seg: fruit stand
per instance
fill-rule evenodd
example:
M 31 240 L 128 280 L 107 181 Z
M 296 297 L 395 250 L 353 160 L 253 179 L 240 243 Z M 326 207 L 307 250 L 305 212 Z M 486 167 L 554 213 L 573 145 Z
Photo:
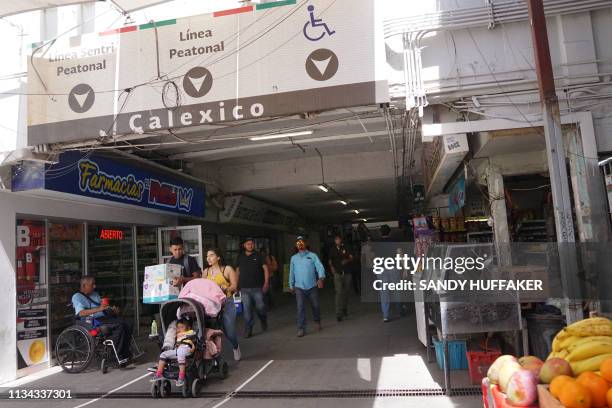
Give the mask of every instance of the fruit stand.
M 612 408 L 612 320 L 604 317 L 593 317 L 572 324 L 564 328 L 555 336 L 552 346 L 553 350 L 545 362 L 534 356 L 517 357 L 509 355 L 500 356 L 490 368 L 482 383 L 483 397 L 483 405 L 487 408 L 517 407 L 572 408 Z

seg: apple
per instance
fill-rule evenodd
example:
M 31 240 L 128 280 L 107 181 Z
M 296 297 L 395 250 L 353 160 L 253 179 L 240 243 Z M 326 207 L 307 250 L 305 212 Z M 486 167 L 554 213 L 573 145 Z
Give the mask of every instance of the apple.
M 500 370 L 499 377 L 499 384 L 501 391 L 505 393 L 507 390 L 508 385 L 513 374 L 518 371 L 522 369 L 519 363 L 515 361 L 508 361 L 504 364 Z
M 541 368 L 540 373 L 540 381 L 545 384 L 550 384 L 554 378 L 560 375 L 565 375 L 573 377 L 573 373 L 572 369 L 570 365 L 566 360 L 559 358 L 551 358 L 545 362 Z
M 540 374 L 541 369 L 544 363 L 542 360 L 535 356 L 524 356 L 526 357 L 521 357 L 518 361 L 522 368 L 527 370 L 533 373 L 537 381 L 539 382 Z
M 513 373 L 508 383 L 506 394 L 509 402 L 512 406 L 523 407 L 531 406 L 537 399 L 537 379 L 531 371 L 524 369 L 520 369 Z
M 491 384 L 499 384 L 499 374 L 500 370 L 505 363 L 509 361 L 517 361 L 516 357 L 509 355 L 503 355 L 498 357 L 490 367 L 487 373 L 487 377 L 488 377 Z

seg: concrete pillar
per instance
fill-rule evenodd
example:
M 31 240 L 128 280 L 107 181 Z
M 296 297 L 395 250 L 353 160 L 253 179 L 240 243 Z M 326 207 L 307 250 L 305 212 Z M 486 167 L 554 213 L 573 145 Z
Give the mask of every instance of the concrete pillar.
M 608 213 L 606 193 L 598 163 L 596 143 L 592 125 L 582 123 L 580 130 L 574 128 L 565 132 L 564 137 L 566 150 L 570 168 L 570 175 L 575 207 L 579 242 L 592 242 L 601 243 L 610 242 L 610 226 L 608 220 Z
M 596 143 L 592 120 L 581 122 L 580 129 L 572 128 L 564 133 L 565 148 L 567 153 L 576 217 L 576 222 L 579 240 L 578 249 L 582 256 L 582 265 L 586 286 L 586 299 L 600 299 L 602 294 L 609 293 L 610 278 L 607 266 L 609 262 L 605 245 L 610 242 L 610 229 L 606 193 L 598 164 Z M 612 303 L 605 299 L 590 304 L 590 309 L 607 312 L 612 311 Z
M 503 177 L 500 169 L 496 166 L 491 165 L 487 169 L 486 177 L 489 197 L 490 201 L 491 214 L 493 218 L 493 228 L 496 247 L 499 259 L 500 265 L 504 266 L 509 265 L 511 261 L 510 254 L 510 236 L 506 206 Z

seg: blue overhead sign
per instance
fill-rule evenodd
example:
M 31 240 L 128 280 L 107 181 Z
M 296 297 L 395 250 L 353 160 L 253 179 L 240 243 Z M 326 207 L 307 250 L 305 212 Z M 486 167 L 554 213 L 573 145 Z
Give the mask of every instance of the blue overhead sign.
M 53 165 L 27 164 L 13 167 L 12 191 L 21 191 L 42 189 L 134 205 L 186 215 L 205 217 L 205 188 L 162 173 L 131 166 L 110 158 L 86 153 L 69 152 L 61 154 L 59 162 Z

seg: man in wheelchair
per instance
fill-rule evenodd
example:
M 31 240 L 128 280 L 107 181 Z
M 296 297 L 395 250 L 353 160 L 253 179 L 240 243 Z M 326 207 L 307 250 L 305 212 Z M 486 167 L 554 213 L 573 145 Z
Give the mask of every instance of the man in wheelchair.
M 74 308 L 77 319 L 82 323 L 89 328 L 97 327 L 114 343 L 121 366 L 127 365 L 131 356 L 130 350 L 131 334 L 131 329 L 127 323 L 122 318 L 118 316 L 119 310 L 116 306 L 111 306 L 103 303 L 99 293 L 95 291 L 95 278 L 90 276 L 81 277 L 80 284 L 80 291 L 76 293 L 72 296 L 72 304 Z

